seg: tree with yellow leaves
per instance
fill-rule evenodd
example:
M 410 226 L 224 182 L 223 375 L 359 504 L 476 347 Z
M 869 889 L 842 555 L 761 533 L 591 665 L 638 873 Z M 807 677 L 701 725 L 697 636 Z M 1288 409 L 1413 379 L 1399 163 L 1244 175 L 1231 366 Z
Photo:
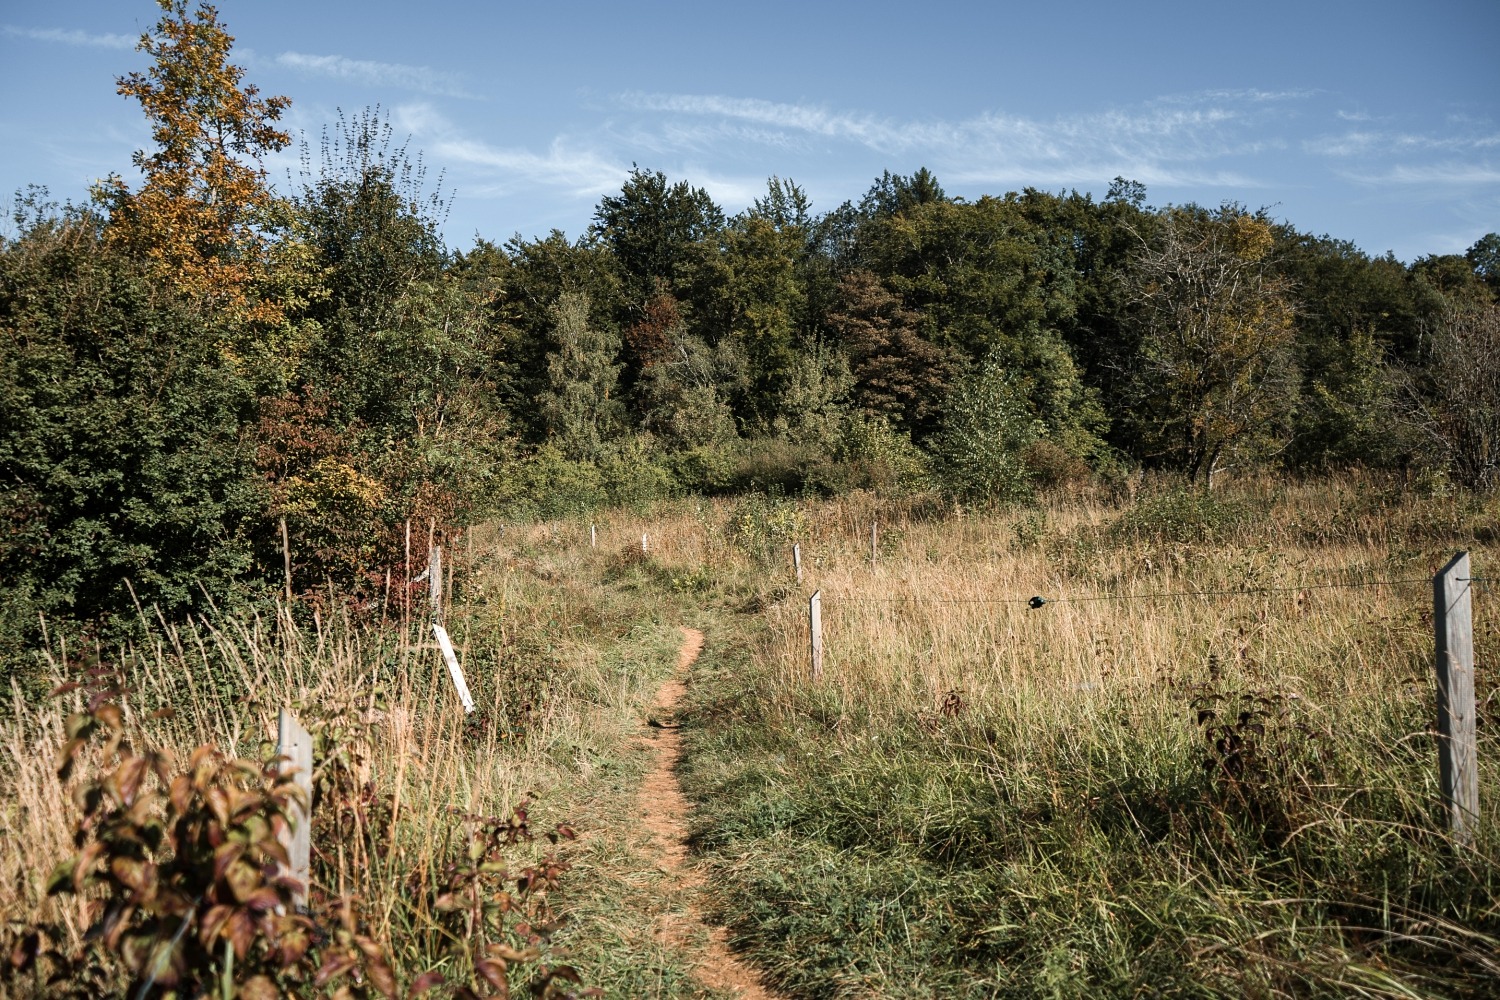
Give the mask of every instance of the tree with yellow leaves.
M 113 245 L 140 256 L 159 281 L 192 300 L 254 320 L 275 320 L 279 312 L 274 303 L 259 300 L 253 289 L 268 246 L 265 228 L 273 200 L 260 162 L 263 156 L 288 146 L 291 137 L 273 125 L 291 102 L 285 97 L 260 98 L 256 86 L 242 84 L 243 69 L 227 61 L 233 38 L 219 21 L 216 8 L 203 2 L 190 12 L 187 0 L 156 0 L 164 13 L 152 32 L 143 34 L 137 47 L 155 60 L 146 73 L 134 72 L 117 79 L 119 94 L 139 101 L 153 129 L 155 152 L 137 151 L 132 160 L 144 175 L 144 184 L 135 192 L 116 174 L 97 185 L 94 196 L 110 210 L 106 238 Z

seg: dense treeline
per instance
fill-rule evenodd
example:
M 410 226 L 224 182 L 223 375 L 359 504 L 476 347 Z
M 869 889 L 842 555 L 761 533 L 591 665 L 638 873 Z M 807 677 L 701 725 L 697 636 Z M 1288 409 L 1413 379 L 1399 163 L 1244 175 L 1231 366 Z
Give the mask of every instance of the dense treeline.
M 555 514 L 682 491 L 942 489 L 964 504 L 1004 501 L 1148 466 L 1174 470 L 1207 489 L 1224 469 L 1377 466 L 1477 489 L 1492 485 L 1500 431 L 1500 235 L 1486 235 L 1464 255 L 1430 255 L 1407 265 L 1234 204 L 1149 206 L 1143 186 L 1118 177 L 1106 198 L 1031 190 L 971 201 L 948 196 L 932 173 L 885 174 L 861 197 L 820 213 L 795 183 L 774 177 L 750 208 L 730 216 L 702 189 L 639 167 L 598 205 L 587 232 L 448 249 L 439 233 L 447 205 L 377 111 L 342 120 L 304 154 L 301 180 L 280 193 L 267 184 L 259 158 L 291 142 L 275 125 L 287 101 L 259 98 L 228 59 L 229 37 L 211 7 L 161 0 L 165 16 L 143 43 L 154 69 L 120 80 L 153 124 L 157 151 L 137 153 L 138 189 L 112 176 L 85 207 L 53 205 L 36 189 L 17 196 L 14 232 L 0 241 L 0 582 L 5 634 L 35 636 L 39 614 L 116 626 L 140 605 L 178 614 L 280 585 L 282 519 L 292 540 L 297 591 L 373 603 L 401 570 L 407 531 L 443 533 L 495 512 Z

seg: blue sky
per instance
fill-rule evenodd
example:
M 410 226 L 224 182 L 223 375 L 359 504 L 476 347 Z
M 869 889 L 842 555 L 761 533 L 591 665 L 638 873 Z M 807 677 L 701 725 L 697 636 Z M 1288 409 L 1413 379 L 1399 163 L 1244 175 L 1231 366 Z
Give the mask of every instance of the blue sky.
M 509 3 L 225 0 L 217 6 L 250 82 L 294 101 L 285 124 L 315 141 L 325 124 L 378 103 L 454 198 L 445 232 L 451 245 L 585 230 L 600 196 L 618 190 L 633 162 L 704 187 L 731 213 L 761 193 L 771 174 L 799 182 L 820 212 L 861 195 L 882 171 L 933 170 L 949 193 L 970 198 L 1024 188 L 1104 192 L 1117 174 L 1143 181 L 1152 204 L 1239 201 L 1297 225 L 1403 258 L 1461 251 L 1500 225 L 1500 0 L 1199 2 L 917 3 Z M 91 181 L 114 171 L 132 179 L 131 152 L 150 143 L 138 106 L 114 93 L 114 77 L 146 65 L 134 42 L 160 15 L 150 0 L 0 0 L 0 193 L 37 182 L 61 198 L 82 199 Z M 290 151 L 267 166 L 280 187 L 298 162 Z

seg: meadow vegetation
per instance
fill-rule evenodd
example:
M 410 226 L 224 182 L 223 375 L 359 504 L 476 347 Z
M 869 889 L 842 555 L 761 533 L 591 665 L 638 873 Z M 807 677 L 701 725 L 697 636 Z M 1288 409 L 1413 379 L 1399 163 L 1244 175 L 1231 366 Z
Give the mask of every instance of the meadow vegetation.
M 1496 787 L 1490 563 L 1500 514 L 1500 235 L 1404 264 L 1238 204 L 1148 206 L 1143 185 L 1117 177 L 1106 197 L 1029 189 L 969 201 L 948 196 L 930 171 L 881 175 L 862 196 L 815 213 L 801 187 L 772 176 L 762 197 L 730 216 L 701 188 L 637 167 L 598 205 L 585 233 L 448 248 L 441 235 L 449 200 L 378 110 L 346 115 L 302 148 L 302 174 L 278 191 L 262 162 L 294 140 L 277 126 L 289 100 L 257 96 L 212 5 L 159 0 L 160 22 L 140 40 L 150 68 L 116 80 L 153 129 L 135 184 L 111 175 L 82 206 L 19 191 L 0 243 L 0 741 L 0 990 L 19 996 L 505 995 L 712 996 L 693 976 L 698 941 L 661 933 L 664 915 L 691 913 L 636 827 L 635 795 L 651 756 L 641 728 L 685 624 L 709 636 L 680 715 L 697 853 L 734 940 L 788 996 L 1350 995 L 1483 997 L 1500 993 L 1494 794 L 1472 848 L 1449 842 L 1435 788 L 1429 577 L 1458 548 L 1475 552 L 1481 788 Z M 271 764 L 275 716 L 292 707 L 318 739 L 310 911 L 297 912 L 277 838 L 298 798 Z M 464 716 L 433 645 L 418 575 L 434 543 L 457 570 L 444 612 L 479 705 Z M 808 678 L 806 606 L 821 591 L 826 673 Z
M 1375 482 L 1345 481 L 1242 487 L 1219 499 L 1170 489 L 1123 502 L 1082 501 L 966 518 L 840 502 L 807 510 L 802 548 L 813 553 L 803 590 L 821 589 L 826 659 L 820 683 L 808 678 L 806 593 L 782 594 L 749 619 L 735 642 L 713 641 L 692 703 L 686 787 L 701 802 L 696 843 L 721 885 L 720 912 L 741 944 L 791 996 L 1488 996 L 1500 982 L 1496 808 L 1490 796 L 1479 843 L 1468 851 L 1446 840 L 1436 785 L 1430 575 L 1457 548 L 1472 548 L 1481 567 L 1494 537 L 1494 502 L 1430 498 Z M 1496 780 L 1493 678 L 1480 678 L 1482 785 Z M 1490 661 L 1500 637 L 1479 591 L 1478 660 Z M 872 569 L 866 523 L 881 517 L 885 549 Z

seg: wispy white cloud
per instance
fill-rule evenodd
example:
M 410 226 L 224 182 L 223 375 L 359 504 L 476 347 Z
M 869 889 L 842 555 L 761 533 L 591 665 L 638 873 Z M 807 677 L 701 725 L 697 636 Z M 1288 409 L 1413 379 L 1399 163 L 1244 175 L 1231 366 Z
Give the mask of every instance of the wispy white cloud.
M 464 132 L 429 104 L 411 103 L 398 106 L 393 113 L 393 125 L 420 141 L 432 160 L 468 172 L 464 194 L 491 197 L 513 194 L 529 188 L 551 188 L 576 197 L 594 197 L 619 188 L 630 169 L 605 151 L 562 137 L 555 137 L 544 152 L 493 145 Z
M 1303 141 L 1304 150 L 1315 155 L 1331 157 L 1354 157 L 1380 152 L 1408 154 L 1425 152 L 1440 153 L 1455 153 L 1472 152 L 1500 147 L 1500 133 L 1453 135 L 1421 134 L 1374 130 L 1352 130 L 1341 134 L 1320 136 Z
M 461 76 L 423 66 L 415 66 L 354 59 L 339 55 L 316 55 L 287 51 L 278 55 L 274 61 L 281 66 L 305 73 L 366 84 L 390 85 L 436 96 L 467 98 L 477 97 L 465 86 Z
M 127 50 L 135 49 L 140 37 L 109 33 L 93 34 L 75 29 L 41 28 L 25 28 L 7 24 L 3 26 L 3 33 L 8 36 L 26 38 L 31 40 L 75 46 Z
M 1399 164 L 1382 171 L 1361 173 L 1351 172 L 1344 174 L 1350 179 L 1362 183 L 1376 185 L 1406 185 L 1476 187 L 1500 184 L 1500 168 L 1489 164 L 1476 164 L 1448 162 L 1432 164 Z
M 1274 114 L 1284 114 L 1286 103 L 1304 99 L 1310 92 L 1220 91 L 1214 93 L 1168 98 L 1137 107 L 1040 119 L 993 111 L 960 120 L 903 120 L 821 106 L 712 95 L 626 93 L 616 97 L 619 107 L 650 116 L 650 128 L 638 126 L 634 134 L 641 143 L 656 150 L 697 151 L 718 140 L 737 139 L 748 144 L 788 147 L 826 142 L 855 144 L 886 156 L 920 156 L 945 177 L 960 183 L 1094 184 L 1117 173 L 1160 184 L 1256 188 L 1258 182 L 1243 171 L 1190 166 L 1226 157 L 1251 155 L 1286 145 L 1278 136 L 1249 136 L 1248 125 Z

